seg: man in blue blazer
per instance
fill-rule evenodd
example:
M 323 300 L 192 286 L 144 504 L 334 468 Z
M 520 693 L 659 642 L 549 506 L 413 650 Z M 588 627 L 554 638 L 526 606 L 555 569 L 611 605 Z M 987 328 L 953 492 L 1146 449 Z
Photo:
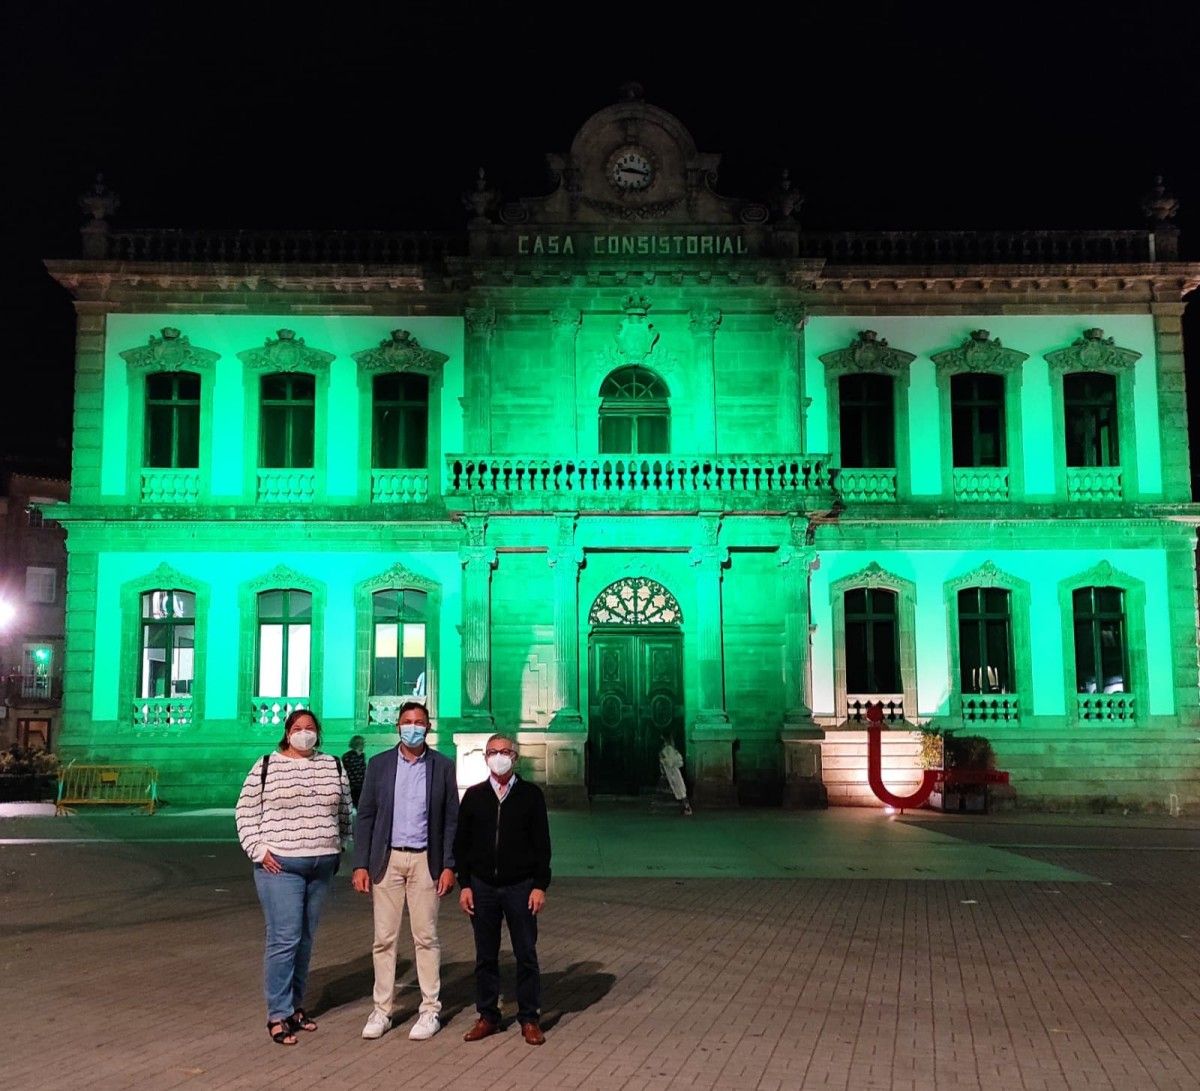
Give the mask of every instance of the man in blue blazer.
M 427 1040 L 440 1030 L 440 944 L 436 928 L 440 899 L 453 889 L 455 864 L 453 853 L 459 805 L 454 762 L 425 745 L 430 723 L 426 707 L 416 700 L 402 704 L 398 717 L 399 745 L 371 758 L 360 795 L 355 836 L 353 887 L 372 896 L 374 927 L 374 1007 L 361 1035 L 368 1040 L 381 1037 L 392 1025 L 397 947 L 404 909 L 407 904 L 414 945 L 418 981 L 422 996 L 419 1015 L 409 1033 L 410 1040 Z

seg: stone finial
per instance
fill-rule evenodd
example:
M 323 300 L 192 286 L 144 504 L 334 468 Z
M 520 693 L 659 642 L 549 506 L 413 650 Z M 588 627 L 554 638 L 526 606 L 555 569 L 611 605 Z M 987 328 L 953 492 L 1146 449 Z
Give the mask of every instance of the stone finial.
M 1145 217 L 1158 225 L 1174 219 L 1179 209 L 1179 200 L 1167 190 L 1162 175 L 1156 175 L 1152 186 L 1143 197 L 1141 207 Z
M 622 101 L 644 101 L 644 89 L 642 84 L 636 81 L 626 81 L 620 85 L 619 92 Z
M 115 213 L 119 207 L 120 203 L 119 197 L 105 185 L 103 173 L 97 173 L 95 180 L 90 190 L 79 197 L 78 202 L 80 209 L 91 216 L 91 223 L 102 222 Z
M 486 178 L 485 169 L 481 166 L 478 170 L 478 174 L 473 190 L 463 195 L 463 203 L 468 212 L 472 213 L 471 221 L 472 225 L 490 222 L 491 214 L 498 202 L 498 194 L 496 190 L 489 186 Z
M 622 301 L 622 308 L 627 315 L 645 317 L 651 307 L 651 302 L 646 296 L 635 296 L 631 294 Z
M 789 168 L 784 168 L 781 173 L 780 179 L 771 195 L 773 207 L 781 221 L 788 221 L 798 217 L 800 208 L 804 201 L 804 196 L 793 188 Z

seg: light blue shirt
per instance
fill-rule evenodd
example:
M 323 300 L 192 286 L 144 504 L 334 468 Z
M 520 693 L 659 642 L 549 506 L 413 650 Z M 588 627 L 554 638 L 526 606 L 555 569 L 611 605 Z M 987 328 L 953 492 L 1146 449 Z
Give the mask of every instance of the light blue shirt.
M 427 751 L 423 751 L 419 759 L 409 762 L 397 746 L 397 766 L 394 790 L 394 798 L 391 846 L 426 847 L 428 835 L 427 792 L 428 764 L 426 760 Z

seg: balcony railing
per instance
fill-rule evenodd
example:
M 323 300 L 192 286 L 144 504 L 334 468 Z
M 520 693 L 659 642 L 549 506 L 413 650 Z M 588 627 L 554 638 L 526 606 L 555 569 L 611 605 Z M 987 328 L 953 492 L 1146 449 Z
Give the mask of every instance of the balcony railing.
M 194 503 L 198 500 L 200 491 L 200 470 L 154 469 L 147 468 L 141 471 L 141 500 L 147 503 Z
M 180 728 L 191 724 L 193 719 L 193 702 L 191 697 L 136 699 L 133 704 L 133 723 L 136 728 L 151 729 Z
M 857 501 L 895 501 L 897 494 L 897 471 L 891 468 L 881 469 L 844 468 L 836 471 L 836 486 L 843 499 Z
M 1077 720 L 1082 723 L 1098 724 L 1131 723 L 1136 719 L 1135 695 L 1128 693 L 1101 694 L 1097 693 L 1078 693 L 1076 697 Z
M 954 468 L 953 473 L 954 496 L 957 500 L 969 502 L 984 501 L 1000 501 L 1008 499 L 1010 490 L 1008 469 L 1004 467 L 972 467 L 968 468 Z
M 212 230 L 137 229 L 111 231 L 107 238 L 107 257 L 112 260 L 168 262 L 207 262 L 333 264 L 347 263 L 408 264 L 430 261 L 465 252 L 465 238 L 450 234 L 426 232 Z
M 376 503 L 418 503 L 427 500 L 429 495 L 429 471 L 425 469 L 397 469 L 393 470 L 373 469 L 372 474 L 372 501 Z
M 1010 231 L 859 231 L 805 232 L 799 236 L 800 257 L 823 258 L 831 264 L 902 264 L 983 263 L 1034 264 L 1046 262 L 1144 262 L 1152 259 L 1150 231 L 1129 229 L 1110 231 L 1022 230 Z
M 882 705 L 883 718 L 885 722 L 892 723 L 906 720 L 903 704 L 903 694 L 847 694 L 847 716 L 849 720 L 858 723 L 865 723 L 867 719 L 868 706 L 877 703 Z
M 833 471 L 827 456 L 719 455 L 639 456 L 548 456 L 506 454 L 478 456 L 452 455 L 446 458 L 451 495 L 641 495 L 768 494 L 786 496 L 823 494 L 832 488 Z
M 1016 724 L 1020 722 L 1019 696 L 1014 694 L 983 694 L 967 693 L 961 695 L 961 713 L 964 724 Z
M 274 727 L 283 725 L 289 715 L 296 709 L 309 709 L 311 706 L 309 697 L 254 697 L 251 712 L 251 722 L 256 725 Z
M 316 470 L 281 469 L 258 469 L 257 497 L 259 501 L 270 503 L 309 503 L 314 499 L 316 488 Z
M 1121 501 L 1123 494 L 1121 467 L 1067 467 L 1067 499 L 1074 501 Z

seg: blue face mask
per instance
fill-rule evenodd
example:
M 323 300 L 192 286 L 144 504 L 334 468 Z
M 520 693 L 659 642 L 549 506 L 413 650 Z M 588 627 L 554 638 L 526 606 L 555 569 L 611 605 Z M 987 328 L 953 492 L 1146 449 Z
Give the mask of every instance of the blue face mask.
M 418 748 L 424 743 L 427 729 L 424 725 L 416 724 L 406 724 L 401 726 L 399 734 L 402 742 L 407 746 L 414 749 Z

